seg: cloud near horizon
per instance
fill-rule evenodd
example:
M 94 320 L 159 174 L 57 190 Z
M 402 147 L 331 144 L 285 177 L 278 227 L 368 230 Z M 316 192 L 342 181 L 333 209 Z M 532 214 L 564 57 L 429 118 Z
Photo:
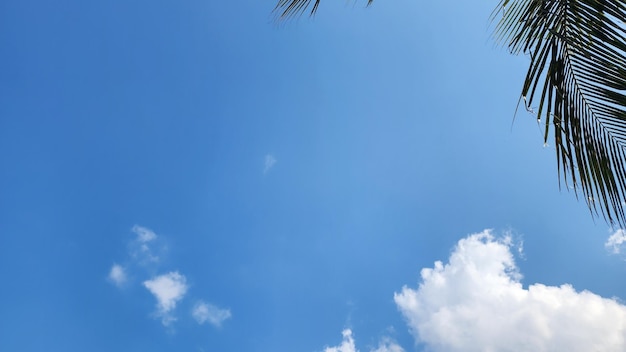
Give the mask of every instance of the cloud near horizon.
M 177 319 L 172 314 L 178 301 L 182 300 L 188 289 L 185 276 L 175 271 L 152 278 L 143 282 L 144 287 L 150 291 L 154 295 L 157 300 L 157 309 L 156 316 L 161 318 L 162 324 L 166 326 Z
M 206 303 L 202 301 L 197 302 L 192 311 L 192 315 L 197 322 L 201 325 L 207 322 L 216 327 L 219 328 L 225 320 L 231 318 L 231 313 L 229 309 L 223 309 L 209 303 Z
M 344 329 L 342 332 L 343 339 L 340 345 L 332 347 L 326 347 L 322 352 L 357 352 L 359 351 L 356 347 L 354 339 L 352 335 L 352 329 Z M 398 345 L 389 338 L 385 337 L 379 342 L 379 346 L 375 349 L 371 349 L 370 352 L 404 352 L 404 349 Z
M 488 229 L 480 233 L 471 235 L 459 241 L 452 253 L 447 264 L 437 261 L 433 268 L 424 268 L 421 272 L 422 281 L 417 289 L 404 287 L 400 293 L 395 293 L 394 299 L 417 342 L 423 343 L 434 351 L 626 351 L 626 307 L 611 299 L 603 298 L 588 291 L 576 292 L 572 286 L 566 284 L 558 287 L 534 284 L 525 289 L 520 282 L 521 276 L 515 263 L 510 240 L 497 240 Z

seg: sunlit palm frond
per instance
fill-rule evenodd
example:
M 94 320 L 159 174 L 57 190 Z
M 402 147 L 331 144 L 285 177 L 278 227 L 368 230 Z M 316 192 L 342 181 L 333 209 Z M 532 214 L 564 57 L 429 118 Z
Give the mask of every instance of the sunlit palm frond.
M 310 9 L 310 14 L 311 16 L 315 14 L 319 6 L 320 0 L 279 0 L 274 10 L 275 13 L 277 14 L 279 18 L 284 19 L 293 17 L 301 15 L 306 12 Z M 367 7 L 374 1 L 372 0 L 367 0 Z
M 497 40 L 505 43 L 514 54 L 525 53 L 530 55 L 531 61 L 521 94 L 528 109 L 533 103 L 538 104 L 536 112 L 538 121 L 545 125 L 544 140 L 548 139 L 550 128 L 554 137 L 558 169 L 566 184 L 570 183 L 583 194 L 591 211 L 597 215 L 599 209 L 608 222 L 625 225 L 626 177 L 626 28 L 626 0 L 502 0 L 493 15 L 501 17 L 494 33 Z

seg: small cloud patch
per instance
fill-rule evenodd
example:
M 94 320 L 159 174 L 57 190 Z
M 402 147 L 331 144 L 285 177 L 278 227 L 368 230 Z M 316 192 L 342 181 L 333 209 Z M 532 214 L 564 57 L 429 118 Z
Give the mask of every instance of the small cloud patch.
M 267 154 L 266 156 L 265 154 L 264 164 L 264 168 L 263 172 L 264 174 L 268 173 L 273 166 L 277 163 L 277 159 L 271 154 Z
M 626 242 L 626 231 L 623 229 L 617 229 L 607 240 L 605 243 L 605 248 L 613 254 L 620 254 L 621 252 L 623 243 Z
M 136 262 L 142 265 L 154 265 L 160 261 L 160 254 L 164 254 L 166 247 L 159 243 L 157 234 L 150 229 L 139 225 L 134 225 L 131 231 L 137 235 L 135 239 L 131 242 L 130 253 Z
M 134 225 L 131 231 L 137 234 L 137 239 L 139 242 L 146 243 L 152 241 L 157 238 L 157 235 L 151 230 L 145 227 L 140 226 L 138 225 Z
M 380 342 L 378 348 L 375 349 L 370 352 L 405 352 L 405 350 L 395 342 L 388 338 L 383 338 Z
M 326 347 L 323 352 L 356 352 L 355 342 L 352 336 L 352 332 L 349 328 L 342 331 L 343 338 L 343 342 L 338 346 L 334 347 Z
M 344 329 L 342 332 L 343 339 L 340 345 L 332 347 L 326 347 L 322 352 L 357 352 L 359 351 L 356 347 L 355 341 L 352 335 L 352 329 Z M 375 349 L 370 349 L 370 352 L 404 352 L 404 349 L 388 337 L 385 337 L 380 340 L 378 347 Z
M 110 271 L 108 276 L 108 280 L 113 284 L 118 287 L 122 287 L 127 281 L 127 276 L 124 267 L 118 264 L 113 264 Z
M 185 277 L 177 272 L 169 272 L 169 273 L 158 276 L 150 280 L 144 281 L 143 285 L 154 295 L 157 300 L 157 310 L 156 315 L 162 320 L 162 324 L 166 326 L 177 319 L 172 314 L 172 313 L 176 306 L 177 302 L 181 300 L 187 292 L 188 288 Z
M 202 302 L 204 301 L 200 301 L 193 307 L 192 315 L 199 324 L 203 324 L 207 322 L 216 327 L 219 328 L 225 320 L 231 318 L 231 313 L 229 309 L 223 309 L 208 303 Z

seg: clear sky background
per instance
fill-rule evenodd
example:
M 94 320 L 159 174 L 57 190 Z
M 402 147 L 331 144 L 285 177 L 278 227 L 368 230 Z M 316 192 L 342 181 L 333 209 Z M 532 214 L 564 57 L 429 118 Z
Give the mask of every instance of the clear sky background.
M 620 246 L 625 234 L 590 216 L 587 206 L 564 186 L 559 190 L 554 148 L 543 145 L 542 130 L 524 108 L 512 121 L 528 59 L 511 56 L 490 39 L 489 16 L 498 1 L 458 2 L 377 1 L 367 9 L 362 2 L 323 1 L 317 16 L 276 24 L 271 14 L 274 1 L 129 1 L 25 0 L 0 3 L 0 272 L 0 351 L 276 351 L 377 352 L 504 349 L 521 350 L 625 350 L 626 309 L 619 302 L 626 298 L 626 265 Z

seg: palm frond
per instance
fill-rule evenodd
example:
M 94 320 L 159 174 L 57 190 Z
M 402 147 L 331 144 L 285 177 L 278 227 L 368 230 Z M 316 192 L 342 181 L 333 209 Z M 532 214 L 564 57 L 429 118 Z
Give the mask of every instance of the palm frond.
M 532 103 L 538 104 L 537 119 L 545 125 L 544 139 L 547 143 L 551 127 L 555 145 L 559 177 L 567 185 L 571 182 L 577 195 L 582 191 L 591 212 L 597 216 L 599 210 L 607 221 L 612 224 L 626 225 L 625 209 L 626 201 L 626 72 L 626 0 L 502 0 L 494 12 L 491 18 L 501 17 L 494 33 L 495 39 L 506 44 L 513 54 L 525 53 L 530 55 L 530 65 L 522 88 L 521 97 L 529 110 Z
M 277 15 L 279 19 L 287 19 L 299 16 L 309 11 L 310 16 L 314 15 L 318 9 L 319 4 L 321 0 L 279 0 L 274 10 Z M 371 5 L 374 0 L 367 0 L 367 6 Z

